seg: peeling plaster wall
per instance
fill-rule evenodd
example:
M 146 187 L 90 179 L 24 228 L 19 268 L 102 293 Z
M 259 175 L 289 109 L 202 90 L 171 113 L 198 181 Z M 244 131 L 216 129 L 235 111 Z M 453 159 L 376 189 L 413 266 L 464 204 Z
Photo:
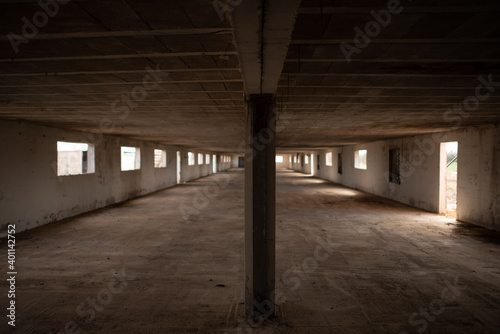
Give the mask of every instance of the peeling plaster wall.
M 440 143 L 454 141 L 459 142 L 458 159 L 457 216 L 459 220 L 479 225 L 496 230 L 500 230 L 500 129 L 494 126 L 481 126 L 440 133 L 408 137 L 329 149 L 320 151 L 320 170 L 314 173 L 318 177 L 398 201 L 430 212 L 439 213 L 439 183 Z M 401 184 L 388 182 L 389 160 L 389 150 L 393 148 L 399 148 L 401 155 Z M 367 148 L 367 170 L 354 169 L 354 151 Z M 326 152 L 332 152 L 332 166 L 325 166 L 325 156 Z M 342 174 L 338 174 L 338 153 L 342 153 Z M 293 170 L 309 173 L 299 164 L 293 164 Z
M 4 232 L 7 224 L 15 223 L 18 232 L 93 210 L 172 186 L 176 184 L 176 152 L 180 149 L 152 142 L 140 141 L 105 135 L 101 137 L 74 131 L 69 131 L 22 122 L 0 121 L 0 234 Z M 70 176 L 57 176 L 57 141 L 95 143 L 95 173 Z M 133 171 L 121 171 L 121 146 L 141 147 L 141 169 Z M 182 182 L 210 174 L 212 165 L 192 166 L 187 167 L 187 159 L 183 159 Z M 167 168 L 154 168 L 154 149 L 165 149 L 167 153 Z M 187 157 L 187 150 L 181 149 L 182 155 Z

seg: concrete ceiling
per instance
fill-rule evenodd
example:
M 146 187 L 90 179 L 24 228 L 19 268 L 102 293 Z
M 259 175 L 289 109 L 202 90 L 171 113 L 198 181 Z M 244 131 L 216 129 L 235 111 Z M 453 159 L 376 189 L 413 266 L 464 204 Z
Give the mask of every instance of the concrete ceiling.
M 451 129 L 458 123 L 445 118 L 447 110 L 473 96 L 481 75 L 500 82 L 500 6 L 497 1 L 437 0 L 402 1 L 402 12 L 391 15 L 391 22 L 347 61 L 340 47 L 342 42 L 354 45 L 355 27 L 365 30 L 366 24 L 374 19 L 370 12 L 387 9 L 387 1 L 361 0 L 302 0 L 288 1 L 243 0 L 229 2 L 235 6 L 224 15 L 216 10 L 211 0 L 127 1 L 109 1 L 74 0 L 59 6 L 58 12 L 39 27 L 37 35 L 18 44 L 17 54 L 8 38 L 11 32 L 21 36 L 26 20 L 32 22 L 41 9 L 37 1 L 0 1 L 0 118 L 25 120 L 70 129 L 109 133 L 170 144 L 228 152 L 235 151 L 243 139 L 245 111 L 244 94 L 276 91 L 280 115 L 288 120 L 286 128 L 278 134 L 277 145 L 282 148 L 318 148 Z M 460 126 L 500 122 L 500 86 L 461 121 Z M 149 81 L 146 91 L 143 81 L 148 74 L 147 67 L 162 70 L 157 87 Z

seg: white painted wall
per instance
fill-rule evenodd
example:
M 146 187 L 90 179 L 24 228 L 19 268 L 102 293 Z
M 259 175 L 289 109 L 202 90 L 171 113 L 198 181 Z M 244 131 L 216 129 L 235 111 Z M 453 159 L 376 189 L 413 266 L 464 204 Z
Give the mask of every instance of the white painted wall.
M 15 223 L 18 232 L 110 205 L 138 196 L 150 193 L 176 184 L 176 151 L 180 150 L 183 156 L 182 175 L 183 182 L 207 175 L 211 173 L 210 165 L 194 166 L 187 166 L 187 150 L 163 145 L 158 143 L 132 140 L 114 136 L 96 136 L 74 131 L 69 131 L 22 122 L 0 121 L 0 234 L 4 232 L 7 224 Z M 57 176 L 57 141 L 80 142 L 87 142 L 95 145 L 95 173 L 69 176 Z M 121 146 L 141 147 L 141 170 L 121 172 Z M 167 153 L 167 168 L 154 168 L 154 149 L 165 149 Z
M 435 213 L 439 213 L 439 180 L 440 142 L 459 141 L 458 162 L 458 208 L 457 215 L 459 220 L 472 223 L 500 231 L 500 129 L 494 126 L 482 126 L 441 133 L 422 135 L 329 149 L 320 151 L 320 170 L 316 173 L 318 177 L 388 198 Z M 390 183 L 388 179 L 389 153 L 390 148 L 401 148 L 401 184 Z M 354 151 L 360 149 L 368 149 L 367 165 L 367 170 L 354 169 Z M 332 166 L 325 166 L 325 152 L 333 152 Z M 342 174 L 338 174 L 338 153 L 342 153 L 343 169 Z M 307 169 L 298 164 L 293 164 L 293 170 L 309 173 Z

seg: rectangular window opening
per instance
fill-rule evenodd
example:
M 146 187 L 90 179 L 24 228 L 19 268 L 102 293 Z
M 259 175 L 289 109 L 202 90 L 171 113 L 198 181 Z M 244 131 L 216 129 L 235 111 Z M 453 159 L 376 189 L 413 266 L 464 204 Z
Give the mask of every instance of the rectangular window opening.
M 81 143 L 65 142 L 57 141 L 57 176 L 77 175 L 95 173 L 95 154 L 94 145 L 87 143 Z
M 326 166 L 331 166 L 333 165 L 332 158 L 332 152 L 329 152 L 325 154 L 325 162 Z
M 140 153 L 140 148 L 138 147 L 128 147 L 122 146 L 121 149 L 121 170 L 124 171 L 139 170 L 141 166 Z
M 205 154 L 205 164 L 210 164 L 210 154 Z
M 188 152 L 188 166 L 191 166 L 195 165 L 195 156 L 193 152 Z
M 445 213 L 447 217 L 451 218 L 458 219 L 458 205 L 457 201 L 458 189 L 457 185 L 459 168 L 458 159 L 459 146 L 457 141 L 453 142 L 444 142 L 440 144 L 440 157 L 439 196 L 439 213 Z
M 390 149 L 389 152 L 389 182 L 400 184 L 401 183 L 400 174 L 400 149 Z
M 154 167 L 157 168 L 166 168 L 167 166 L 167 154 L 166 150 L 156 149 L 154 151 Z
M 283 156 L 279 155 L 277 155 L 275 159 L 276 161 L 276 163 L 283 163 L 284 159 L 283 161 Z
M 355 152 L 354 163 L 354 167 L 357 169 L 367 170 L 367 150 L 356 150 Z
M 307 153 L 305 156 L 305 163 L 306 165 L 309 164 L 309 156 Z
M 198 153 L 198 165 L 203 165 L 203 159 L 204 155 L 200 153 Z

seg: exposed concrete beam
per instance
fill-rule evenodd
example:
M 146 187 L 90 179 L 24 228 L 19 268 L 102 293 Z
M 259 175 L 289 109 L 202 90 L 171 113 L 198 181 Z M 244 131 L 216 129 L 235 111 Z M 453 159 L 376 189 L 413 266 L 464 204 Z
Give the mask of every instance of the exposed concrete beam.
M 221 101 L 231 101 L 236 102 L 242 104 L 245 102 L 243 101 L 236 101 L 230 98 L 201 98 L 171 99 L 165 98 L 167 99 L 148 99 L 142 103 L 175 102 L 198 102 Z M 91 105 L 95 104 L 96 105 L 100 105 L 100 101 L 78 100 L 55 100 L 51 97 L 45 105 L 56 104 L 66 104 Z M 22 105 L 29 104 L 32 102 L 29 100 L 22 101 L 16 101 L 8 105 Z M 103 101 L 107 101 L 106 97 Z M 4 101 L 0 100 L 0 104 Z
M 404 99 L 412 98 L 420 100 L 423 98 L 449 98 L 464 97 L 460 94 L 454 95 L 405 95 L 386 95 L 388 94 L 380 95 L 374 94 L 370 95 L 364 94 L 357 95 L 347 94 L 348 95 L 340 94 L 333 94 L 329 95 L 319 94 L 293 94 L 292 98 L 301 98 L 305 97 L 320 98 L 318 97 L 327 98 L 406 98 Z M 491 99 L 500 98 L 500 96 L 493 96 L 489 98 Z M 1 96 L 5 94 L 0 94 Z
M 49 93 L 42 92 L 38 93 L 0 93 L 0 96 L 36 96 L 40 95 L 45 96 L 88 96 L 89 92 L 79 93 Z M 245 92 L 242 90 L 233 90 L 226 89 L 217 91 L 213 90 L 188 91 L 164 93 L 165 94 L 174 94 L 178 93 L 185 94 L 193 94 L 216 93 L 239 93 L 243 94 Z M 109 91 L 102 93 L 92 93 L 92 96 L 121 94 L 124 91 L 122 90 L 118 91 Z
M 464 59 L 456 58 L 452 59 L 448 58 L 361 58 L 357 59 L 353 58 L 349 60 L 352 64 L 353 62 L 362 63 L 500 63 L 500 59 L 481 59 L 477 58 L 471 59 Z M 346 58 L 332 58 L 316 59 L 312 58 L 300 59 L 292 59 L 290 58 L 285 61 L 289 63 L 346 63 Z
M 39 34 L 33 38 L 39 40 L 62 39 L 89 38 L 123 37 L 130 37 L 145 36 L 165 36 L 194 35 L 217 34 L 231 34 L 233 29 L 227 28 L 195 28 L 193 29 L 178 29 L 156 30 L 119 31 L 86 32 L 58 33 L 53 33 Z M 8 35 L 1 35 L 0 40 L 9 40 Z
M 500 6 L 490 5 L 472 5 L 468 6 L 404 6 L 404 13 L 429 13 L 433 14 L 440 13 L 483 13 L 500 12 Z M 374 7 L 304 7 L 299 9 L 299 14 L 365 14 L 369 15 L 371 10 L 378 11 L 385 9 L 388 7 L 373 6 Z
M 263 15 L 264 21 L 263 50 L 264 60 L 263 58 L 262 82 L 261 93 L 268 94 L 275 94 L 277 89 L 278 82 L 283 68 L 284 61 L 288 51 L 292 33 L 294 28 L 297 14 L 301 0 L 271 0 L 269 1 L 264 1 L 265 5 L 265 9 Z
M 70 84 L 66 83 L 54 84 L 48 84 L 26 85 L 4 85 L 0 86 L 0 88 L 21 88 L 44 87 L 70 87 L 93 86 L 98 86 L 129 85 L 142 85 L 145 83 L 141 81 L 135 82 L 111 82 L 101 83 L 103 82 L 95 83 L 75 83 Z M 178 80 L 164 81 L 158 84 L 160 85 L 169 84 L 196 83 L 214 83 L 237 82 L 242 82 L 242 79 L 226 79 L 218 80 L 220 79 L 210 80 L 205 80 L 199 79 L 197 80 Z
M 234 37 L 236 44 L 247 95 L 254 94 L 275 94 L 277 86 L 289 45 L 300 0 L 275 0 L 271 1 L 261 0 L 246 0 L 231 13 L 231 23 L 234 30 Z
M 103 55 L 81 56 L 72 56 L 50 57 L 26 58 L 6 58 L 0 59 L 0 63 L 38 62 L 59 61 L 86 60 L 105 60 L 126 59 L 149 58 L 181 57 L 206 56 L 222 56 L 237 55 L 237 51 L 218 51 L 216 52 L 188 52 L 154 53 L 132 54 Z
M 478 86 L 405 86 L 397 84 L 393 86 L 365 85 L 361 86 L 355 85 L 297 85 L 293 86 L 283 85 L 279 85 L 279 88 L 291 88 L 289 89 L 298 88 L 324 88 L 347 89 L 394 89 L 403 90 L 407 89 L 438 90 L 469 90 L 474 89 Z
M 118 70 L 96 71 L 77 71 L 55 72 L 44 72 L 22 73 L 0 73 L 0 77 L 37 77 L 60 76 L 65 76 L 88 75 L 108 75 L 125 74 L 148 73 L 143 69 L 141 70 Z M 208 72 L 228 72 L 230 71 L 239 72 L 239 68 L 235 67 L 229 67 L 219 68 L 216 67 L 212 68 L 195 68 L 173 69 L 168 69 L 168 73 L 185 73 Z
M 244 82 L 244 88 L 247 94 L 257 94 L 261 92 L 261 46 L 262 34 L 261 20 L 262 12 L 261 1 L 253 0 L 248 0 L 242 2 L 230 15 L 231 24 L 235 32 L 233 32 L 239 59 L 241 72 Z
M 485 44 L 500 43 L 500 38 L 479 38 L 475 39 L 469 38 L 427 38 L 423 39 L 401 38 L 386 39 L 380 38 L 375 38 L 370 41 L 371 44 Z M 353 38 L 348 39 L 298 39 L 292 40 L 290 44 L 297 45 L 323 45 L 347 43 L 353 43 Z
M 305 77 L 423 77 L 427 78 L 432 77 L 439 77 L 462 78 L 476 78 L 482 73 L 466 74 L 451 74 L 429 73 L 348 73 L 344 72 L 340 73 L 339 72 L 333 73 L 334 72 L 322 73 L 313 73 L 283 72 L 281 77 L 286 81 L 288 74 L 292 77 L 296 76 Z M 482 74 L 487 76 L 493 72 L 489 71 Z
M 376 111 L 386 111 L 390 109 L 400 111 L 396 114 L 399 116 L 405 115 L 403 111 L 428 111 L 450 110 L 450 107 L 454 104 L 450 103 L 449 107 L 437 108 L 404 108 L 398 107 L 394 108 L 386 107 L 382 108 L 366 107 L 351 107 L 346 108 L 341 105 L 334 107 L 325 108 L 321 107 L 287 107 L 287 110 L 299 110 L 303 111 L 307 110 L 308 114 L 310 111 L 327 112 L 336 112 L 334 111 L 350 112 L 368 110 L 371 112 Z M 500 108 L 482 108 L 481 106 L 480 110 L 486 110 L 491 111 L 500 110 Z M 498 115 L 491 115 L 490 117 L 494 118 L 498 118 Z M 412 112 L 407 115 L 414 115 Z

